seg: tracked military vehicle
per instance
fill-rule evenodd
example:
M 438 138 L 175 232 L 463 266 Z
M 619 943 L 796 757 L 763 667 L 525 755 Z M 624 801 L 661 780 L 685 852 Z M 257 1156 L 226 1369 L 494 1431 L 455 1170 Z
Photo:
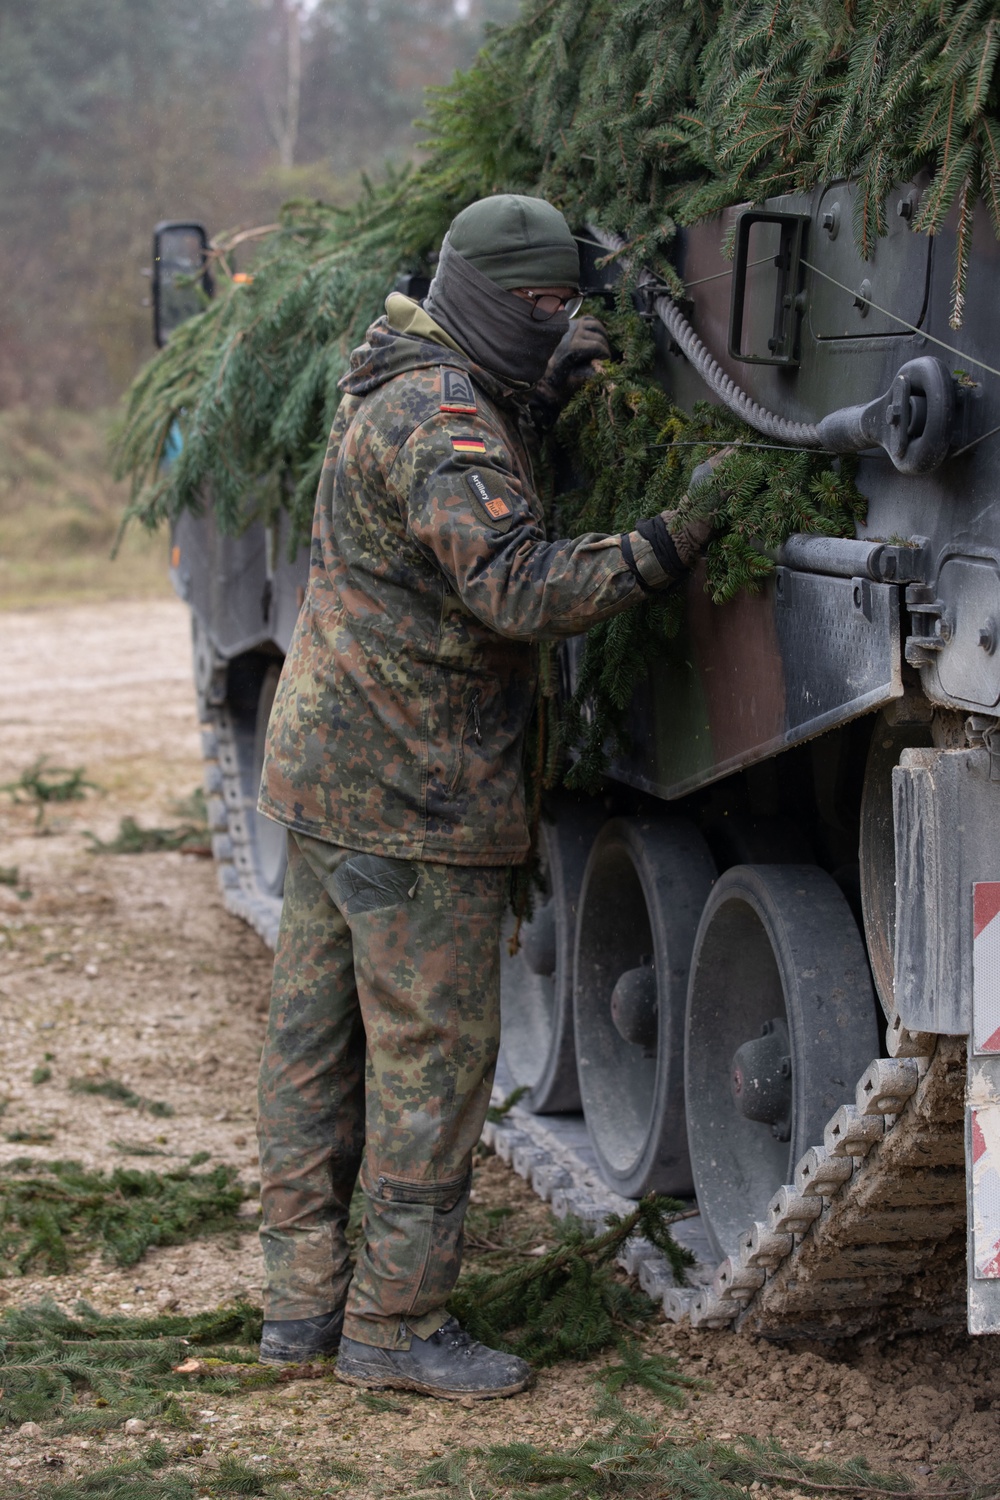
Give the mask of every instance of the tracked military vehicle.
M 972 1332 L 1000 1330 L 1000 560 L 997 240 L 978 223 L 962 332 L 949 328 L 954 234 L 929 237 L 910 230 L 925 182 L 900 183 L 888 199 L 889 231 L 864 261 L 850 232 L 855 187 L 838 180 L 679 232 L 674 255 L 686 302 L 641 279 L 634 297 L 656 332 L 658 379 L 683 408 L 705 398 L 731 406 L 768 442 L 856 455 L 869 516 L 854 538 L 789 537 L 763 590 L 717 607 L 692 577 L 682 635 L 652 667 L 629 712 L 630 749 L 615 759 L 599 798 L 556 798 L 541 831 L 545 891 L 504 970 L 504 1065 L 539 1115 L 582 1110 L 602 1177 L 617 1193 L 695 1195 L 719 1265 L 712 1285 L 668 1298 L 668 1310 L 710 1327 L 743 1326 L 772 1337 L 846 1335 L 886 1317 L 917 1324 L 966 1315 Z M 283 875 L 283 835 L 254 812 L 264 726 L 306 578 L 305 550 L 291 563 L 278 525 L 224 539 L 206 517 L 183 517 L 173 531 L 172 580 L 192 611 L 195 671 L 216 857 L 227 902 L 273 943 Z M 163 286 L 204 245 L 189 225 L 156 231 Z M 615 276 L 600 253 L 617 245 L 598 225 L 579 226 L 590 291 L 606 292 Z M 571 642 L 561 665 L 571 689 L 580 653 Z

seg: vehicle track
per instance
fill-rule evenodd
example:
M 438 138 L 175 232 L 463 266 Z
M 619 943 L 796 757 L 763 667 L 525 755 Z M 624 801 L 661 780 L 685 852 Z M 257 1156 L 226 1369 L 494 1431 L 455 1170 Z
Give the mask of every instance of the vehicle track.
M 885 1320 L 895 1326 L 924 1327 L 964 1320 L 965 1195 L 964 1126 L 965 1039 L 909 1035 L 896 1027 L 896 1051 L 918 1054 L 874 1060 L 857 1083 L 855 1103 L 842 1106 L 770 1204 L 765 1219 L 746 1225 L 737 1254 L 716 1265 L 707 1234 L 696 1211 L 675 1226 L 675 1236 L 697 1256 L 687 1287 L 678 1287 L 664 1258 L 643 1240 L 630 1244 L 620 1261 L 674 1322 L 689 1318 L 693 1326 L 739 1329 L 772 1339 L 845 1337 Z M 272 949 L 276 942 L 281 902 L 256 889 L 253 835 L 256 789 L 248 775 L 247 750 L 227 708 L 211 707 L 202 735 L 205 787 L 213 850 L 227 910 L 249 923 Z M 630 1203 L 601 1182 L 581 1116 L 536 1116 L 516 1104 L 499 1122 L 486 1125 L 483 1138 L 562 1217 L 571 1213 L 597 1227 L 608 1212 L 626 1212 Z M 501 1066 L 493 1102 L 503 1101 L 505 1077 Z
M 258 789 L 248 774 L 246 749 L 227 707 L 209 706 L 202 728 L 203 779 L 212 844 L 225 909 L 248 923 L 272 950 L 276 943 L 281 907 L 280 899 L 263 894 L 257 888 L 253 827 Z

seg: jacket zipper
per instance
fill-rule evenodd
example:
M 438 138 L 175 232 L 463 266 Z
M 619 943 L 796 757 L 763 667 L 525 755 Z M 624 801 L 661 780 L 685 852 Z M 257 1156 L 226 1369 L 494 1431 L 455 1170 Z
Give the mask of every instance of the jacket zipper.
M 479 705 L 480 701 L 480 696 L 478 690 L 473 697 L 471 706 L 473 718 L 474 736 L 477 744 L 482 744 L 482 732 Z

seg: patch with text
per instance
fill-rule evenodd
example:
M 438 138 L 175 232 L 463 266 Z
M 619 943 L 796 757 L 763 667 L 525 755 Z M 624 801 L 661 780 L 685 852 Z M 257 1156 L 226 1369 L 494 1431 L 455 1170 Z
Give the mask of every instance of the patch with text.
M 504 495 L 492 495 L 482 475 L 478 471 L 472 470 L 466 474 L 465 478 L 477 509 L 492 528 L 502 532 L 509 530 L 513 519 L 512 507 Z

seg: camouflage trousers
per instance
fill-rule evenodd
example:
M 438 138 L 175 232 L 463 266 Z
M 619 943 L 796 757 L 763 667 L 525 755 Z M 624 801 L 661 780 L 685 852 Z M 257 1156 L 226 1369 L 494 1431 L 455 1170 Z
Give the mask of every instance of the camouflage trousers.
M 284 901 L 275 963 L 271 1007 L 259 1078 L 259 1133 L 266 1319 L 312 1317 L 346 1304 L 345 1334 L 365 1344 L 406 1349 L 412 1333 L 425 1338 L 440 1326 L 461 1265 L 463 1221 L 469 1198 L 472 1156 L 488 1107 L 499 1041 L 499 938 L 505 888 L 504 869 L 391 860 L 290 833 Z M 363 1239 L 352 1271 L 345 1234 L 353 1189 L 359 1179 L 364 1202 Z

